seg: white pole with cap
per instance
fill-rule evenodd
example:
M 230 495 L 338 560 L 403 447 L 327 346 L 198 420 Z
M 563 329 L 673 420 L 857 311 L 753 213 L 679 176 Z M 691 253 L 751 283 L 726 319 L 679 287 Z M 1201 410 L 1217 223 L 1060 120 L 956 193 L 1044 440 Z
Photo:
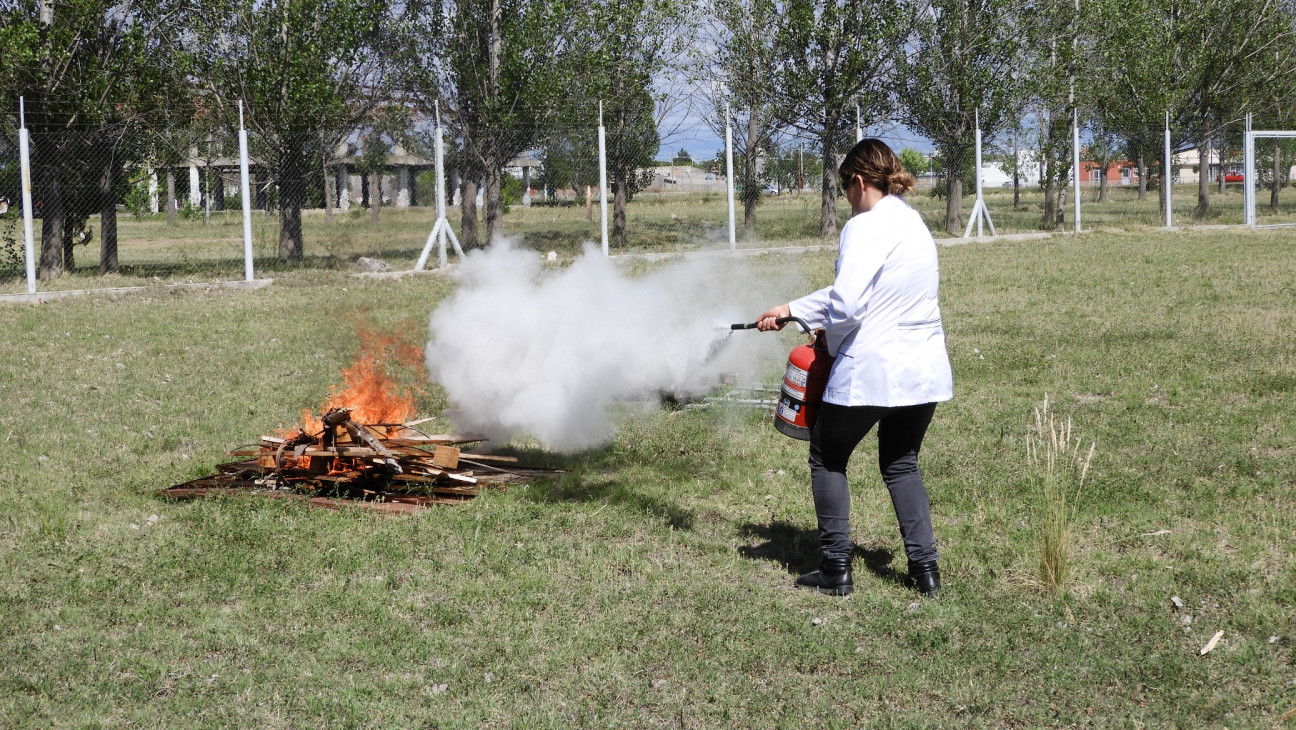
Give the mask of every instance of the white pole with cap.
M 735 205 L 733 175 L 732 134 L 729 103 L 725 103 L 725 143 L 726 165 L 726 185 L 728 212 L 728 237 L 731 250 L 736 249 Z
M 238 103 L 239 113 L 239 162 L 241 199 L 243 211 L 243 228 L 244 248 L 245 280 L 250 281 L 254 279 L 253 247 L 252 238 L 250 181 L 249 179 L 248 140 L 243 118 L 243 103 L 240 99 Z
M 25 125 L 25 100 L 20 96 L 20 122 L 19 137 L 24 239 L 24 251 L 28 294 L 36 293 L 36 275 L 33 224 L 31 172 L 29 144 L 29 133 Z
M 600 99 L 599 106 L 598 140 L 599 150 L 600 198 L 601 228 L 601 237 L 602 251 L 605 256 L 609 255 L 608 221 L 607 212 L 607 171 L 605 129 L 603 123 L 603 103 Z

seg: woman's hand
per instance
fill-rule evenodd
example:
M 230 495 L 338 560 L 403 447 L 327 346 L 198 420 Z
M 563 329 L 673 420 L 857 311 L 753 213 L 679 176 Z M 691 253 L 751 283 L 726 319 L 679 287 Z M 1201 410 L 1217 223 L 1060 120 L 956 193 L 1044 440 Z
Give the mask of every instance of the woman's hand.
M 757 329 L 761 331 L 772 331 L 781 330 L 787 323 L 776 323 L 776 319 L 784 318 L 791 316 L 789 304 L 783 304 L 774 307 L 761 314 L 757 319 Z

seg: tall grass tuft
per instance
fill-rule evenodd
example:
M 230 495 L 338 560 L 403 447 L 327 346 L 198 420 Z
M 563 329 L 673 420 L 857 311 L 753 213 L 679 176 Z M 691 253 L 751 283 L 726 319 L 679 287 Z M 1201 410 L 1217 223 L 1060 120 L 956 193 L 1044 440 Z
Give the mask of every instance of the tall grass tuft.
M 1064 591 L 1070 580 L 1073 557 L 1071 534 L 1079 499 L 1096 446 L 1092 441 L 1087 452 L 1081 455 L 1081 438 L 1073 437 L 1071 418 L 1062 422 L 1051 412 L 1047 394 L 1043 404 L 1034 410 L 1034 424 L 1026 436 L 1027 460 L 1041 489 L 1039 506 L 1037 510 L 1040 577 L 1046 588 L 1055 593 Z

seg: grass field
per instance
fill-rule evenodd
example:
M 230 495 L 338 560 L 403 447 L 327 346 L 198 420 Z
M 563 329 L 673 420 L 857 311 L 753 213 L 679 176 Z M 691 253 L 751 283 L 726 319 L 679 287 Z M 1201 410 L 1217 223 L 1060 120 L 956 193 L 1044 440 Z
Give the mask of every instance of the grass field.
M 957 396 L 938 410 L 923 455 L 948 590 L 938 601 L 921 600 L 897 578 L 905 560 L 868 441 L 852 462 L 856 591 L 848 601 L 793 590 L 792 577 L 818 563 L 804 444 L 777 435 L 764 412 L 707 408 L 630 415 L 607 447 L 555 459 L 568 475 L 405 518 L 250 500 L 161 502 L 150 491 L 210 472 L 226 453 L 318 404 L 357 344 L 345 313 L 362 307 L 376 324 L 424 333 L 428 314 L 453 286 L 441 277 L 379 282 L 356 280 L 337 270 L 283 270 L 273 286 L 253 292 L 159 290 L 145 295 L 0 307 L 0 442 L 0 727 L 935 727 L 1296 728 L 1296 432 L 1296 232 L 1224 230 L 1169 233 L 1148 229 L 942 248 L 942 297 Z M 1077 512 L 1073 583 L 1057 596 L 1037 579 L 1039 494 L 1025 458 L 1025 433 L 1044 396 L 1096 452 Z M 811 287 L 829 280 L 831 252 L 751 258 L 754 276 L 796 266 Z M 427 415 L 447 406 L 435 385 L 419 401 Z M 774 384 L 782 365 L 765 362 L 755 375 Z M 1218 630 L 1225 634 L 1212 653 L 1198 652 Z
M 124 212 L 119 218 L 119 275 L 98 275 L 98 217 L 90 219 L 95 236 L 88 245 L 76 247 L 77 271 L 39 284 L 40 291 L 103 288 L 154 283 L 242 279 L 244 274 L 241 212 L 214 212 L 208 222 L 199 214 L 167 226 L 164 215 L 138 219 Z M 398 270 L 412 268 L 435 221 L 432 208 L 384 209 L 377 222 L 370 220 L 369 211 L 356 208 L 326 220 L 321 210 L 303 212 L 304 261 L 286 264 L 277 260 L 278 218 L 257 210 L 252 217 L 256 275 L 270 278 L 294 269 L 349 269 L 360 256 L 382 259 Z M 671 252 L 727 247 L 727 206 L 720 193 L 643 193 L 628 205 L 627 243 L 618 252 Z M 571 259 L 585 243 L 601 241 L 597 201 L 588 219 L 584 203 L 558 206 L 511 206 L 505 216 L 505 232 L 523 236 L 523 245 L 542 251 L 554 251 Z M 754 232 L 741 231 L 741 206 L 738 211 L 740 246 L 751 248 L 819 244 L 819 196 L 807 193 L 797 196 L 766 196 L 758 208 Z M 1082 224 L 1085 229 L 1140 229 L 1165 225 L 1156 190 L 1139 202 L 1136 189 L 1112 186 L 1104 203 L 1096 203 L 1097 189 L 1083 190 Z M 1042 224 L 1042 192 L 1025 186 L 1015 208 L 1011 189 L 989 188 L 984 194 L 998 233 L 1012 234 L 1052 230 Z M 1236 183 L 1220 194 L 1212 190 L 1212 212 L 1195 219 L 1196 185 L 1177 185 L 1172 199 L 1176 226 L 1235 225 L 1243 223 L 1242 190 Z M 1296 223 L 1296 187 L 1281 188 L 1278 214 L 1270 213 L 1268 190 L 1258 193 L 1257 223 Z M 944 200 L 921 188 L 908 197 L 938 236 L 944 236 Z M 7 259 L 0 255 L 0 294 L 26 292 L 20 258 L 6 270 Z M 21 254 L 21 233 L 14 208 L 7 223 L 0 218 L 0 240 L 11 234 Z M 850 208 L 839 198 L 839 221 L 847 220 Z M 1066 231 L 1072 230 L 1072 205 L 1065 203 Z M 459 230 L 458 208 L 447 212 L 453 228 Z M 964 217 L 970 214 L 973 198 L 964 200 Z M 35 243 L 39 249 L 39 220 Z

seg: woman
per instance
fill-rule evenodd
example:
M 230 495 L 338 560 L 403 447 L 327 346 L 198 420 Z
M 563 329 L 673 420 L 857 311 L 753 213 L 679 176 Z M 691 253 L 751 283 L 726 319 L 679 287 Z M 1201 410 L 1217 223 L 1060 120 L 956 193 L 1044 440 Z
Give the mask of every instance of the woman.
M 794 315 L 823 330 L 828 350 L 835 358 L 819 412 L 811 433 L 809 463 L 823 559 L 820 570 L 800 576 L 795 584 L 832 595 L 849 595 L 853 590 L 849 528 L 849 489 L 845 470 L 852 451 L 876 424 L 878 432 L 879 467 L 893 502 L 907 556 L 909 573 L 922 594 L 934 597 L 941 585 L 927 494 L 917 465 L 917 456 L 937 403 L 952 398 L 952 379 L 938 303 L 938 267 L 935 243 L 919 214 L 899 197 L 915 184 L 889 147 L 877 139 L 864 139 L 851 150 L 839 167 L 843 189 L 855 215 L 842 228 L 833 285 L 761 314 L 757 327 L 763 331 L 782 329 L 775 319 Z

